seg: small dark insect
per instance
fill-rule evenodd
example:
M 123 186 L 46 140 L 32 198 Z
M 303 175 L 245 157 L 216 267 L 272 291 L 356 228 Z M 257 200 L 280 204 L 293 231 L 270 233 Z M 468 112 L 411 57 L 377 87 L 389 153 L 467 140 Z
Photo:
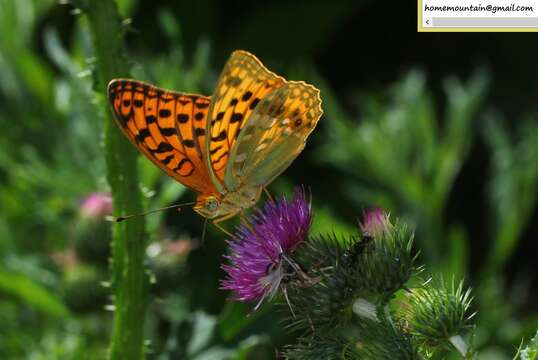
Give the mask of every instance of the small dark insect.
M 374 239 L 369 234 L 364 234 L 360 241 L 356 241 L 351 247 L 347 249 L 343 255 L 344 261 L 346 261 L 348 265 L 355 265 L 360 255 L 364 252 L 366 248 Z

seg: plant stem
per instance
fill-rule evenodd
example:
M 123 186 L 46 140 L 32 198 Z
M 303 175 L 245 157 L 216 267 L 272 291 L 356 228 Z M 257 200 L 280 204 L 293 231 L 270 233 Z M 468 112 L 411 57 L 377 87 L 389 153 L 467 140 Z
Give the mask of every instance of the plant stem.
M 115 312 L 113 330 L 109 355 L 111 360 L 124 359 L 135 360 L 144 358 L 144 341 L 143 334 L 148 282 L 144 267 L 145 241 L 144 218 L 139 219 L 116 223 L 112 243 L 112 261 L 111 265 Z M 80 0 L 75 2 L 87 15 L 95 49 L 98 93 L 106 95 L 106 84 L 113 78 L 128 76 L 128 70 L 122 52 L 123 32 L 120 16 L 114 0 Z M 113 122 L 108 106 L 104 111 L 105 147 L 107 171 L 107 177 L 112 192 L 115 216 L 142 212 L 142 208 L 137 169 L 136 152 L 128 141 Z
M 388 304 L 387 304 L 383 306 L 383 311 L 385 320 L 390 324 L 391 328 L 395 331 L 397 331 L 396 327 L 394 324 L 394 322 L 390 313 L 390 309 Z

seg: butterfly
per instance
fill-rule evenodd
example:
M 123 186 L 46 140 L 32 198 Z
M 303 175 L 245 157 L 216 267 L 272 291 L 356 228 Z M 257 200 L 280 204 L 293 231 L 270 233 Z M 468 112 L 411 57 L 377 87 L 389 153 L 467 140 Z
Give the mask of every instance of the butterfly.
M 193 209 L 202 216 L 217 222 L 230 218 L 255 204 L 266 186 L 287 168 L 303 149 L 307 138 L 316 126 L 323 112 L 319 90 L 301 81 L 288 81 L 270 71 L 251 53 L 239 50 L 233 52 L 226 63 L 211 97 L 167 90 L 139 81 L 127 79 L 113 79 L 108 86 L 108 98 L 117 124 L 133 144 L 150 160 L 167 174 L 198 193 Z

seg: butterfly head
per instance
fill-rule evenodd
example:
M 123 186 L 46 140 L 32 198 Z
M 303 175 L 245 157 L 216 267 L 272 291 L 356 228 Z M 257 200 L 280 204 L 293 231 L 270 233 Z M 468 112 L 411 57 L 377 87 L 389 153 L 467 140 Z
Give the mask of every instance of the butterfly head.
M 194 207 L 194 210 L 201 215 L 209 219 L 212 219 L 220 215 L 220 205 L 221 205 L 220 201 L 217 197 L 210 195 L 209 196 L 205 195 L 200 195 L 198 198 Z

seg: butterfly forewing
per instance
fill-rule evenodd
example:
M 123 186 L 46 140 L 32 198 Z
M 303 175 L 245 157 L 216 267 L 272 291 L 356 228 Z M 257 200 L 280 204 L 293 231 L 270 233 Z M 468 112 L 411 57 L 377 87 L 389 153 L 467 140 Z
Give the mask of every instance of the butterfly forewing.
M 108 95 L 117 123 L 134 145 L 149 159 L 165 172 L 183 184 L 200 193 L 210 193 L 215 191 L 205 164 L 206 153 L 206 124 L 210 98 L 205 96 L 164 90 L 142 82 L 132 80 L 118 79 L 110 82 L 108 89 Z
M 272 91 L 284 85 L 285 80 L 266 69 L 254 55 L 244 51 L 235 51 L 228 60 L 221 74 L 213 96 L 209 114 L 211 122 L 208 126 L 211 138 L 207 145 L 209 155 L 208 164 L 217 186 L 223 182 L 225 170 L 231 152 L 242 128 L 247 124 L 252 113 L 260 102 Z
M 270 93 L 261 101 L 251 115 L 231 152 L 226 171 L 225 184 L 229 189 L 235 189 L 245 184 L 253 186 L 265 186 L 289 166 L 304 148 L 306 139 L 315 127 L 322 114 L 321 101 L 318 90 L 312 86 L 305 83 L 291 81 Z

